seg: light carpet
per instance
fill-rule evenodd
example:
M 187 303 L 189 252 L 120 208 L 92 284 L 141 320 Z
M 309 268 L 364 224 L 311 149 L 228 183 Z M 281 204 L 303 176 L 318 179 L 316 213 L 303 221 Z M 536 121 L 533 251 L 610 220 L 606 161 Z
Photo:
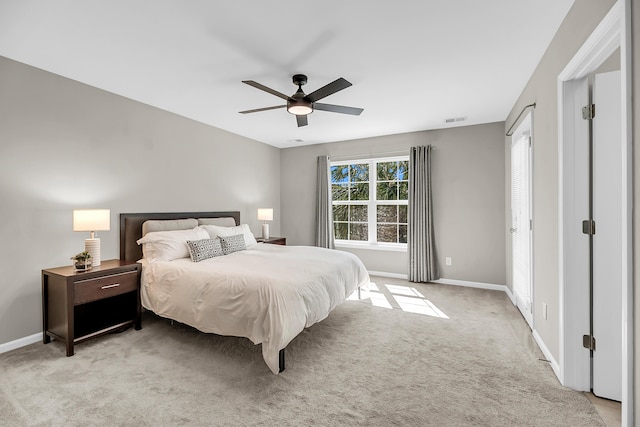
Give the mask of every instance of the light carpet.
M 523 318 L 502 292 L 429 284 L 414 284 L 400 280 L 374 277 L 375 286 L 359 300 L 349 300 L 337 308 L 328 318 L 301 333 L 286 349 L 286 370 L 278 376 L 271 373 L 262 359 L 260 348 L 246 339 L 205 334 L 145 312 L 142 331 L 129 330 L 78 344 L 74 357 L 65 357 L 63 343 L 35 344 L 0 355 L 0 424 L 12 426 L 344 426 L 604 426 L 592 405 L 582 393 L 561 386 L 535 343 Z

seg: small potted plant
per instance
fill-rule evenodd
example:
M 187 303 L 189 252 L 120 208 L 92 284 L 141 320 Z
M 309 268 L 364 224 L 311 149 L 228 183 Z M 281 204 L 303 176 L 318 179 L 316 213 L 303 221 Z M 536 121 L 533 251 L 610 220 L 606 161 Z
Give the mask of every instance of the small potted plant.
M 79 271 L 83 271 L 91 269 L 92 265 L 92 259 L 91 255 L 86 251 L 77 254 L 71 258 L 73 260 L 74 268 Z

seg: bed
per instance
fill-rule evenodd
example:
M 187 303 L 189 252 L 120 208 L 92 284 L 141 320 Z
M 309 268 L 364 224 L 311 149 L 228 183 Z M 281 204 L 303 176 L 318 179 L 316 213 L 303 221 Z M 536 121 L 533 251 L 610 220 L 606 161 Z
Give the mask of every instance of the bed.
M 141 299 L 144 308 L 164 317 L 189 325 L 203 332 L 248 338 L 255 344 L 261 344 L 263 357 L 270 370 L 276 374 L 285 369 L 285 347 L 304 329 L 326 318 L 332 310 L 354 292 L 369 282 L 369 276 L 362 262 L 354 255 L 346 252 L 306 246 L 285 246 L 256 243 L 247 226 L 241 224 L 239 211 L 221 212 L 151 213 L 120 214 L 120 258 L 142 262 Z M 191 248 L 188 258 L 184 256 L 184 247 L 175 245 L 167 252 L 163 247 L 161 257 L 157 254 L 154 240 L 166 235 L 177 236 L 183 240 L 188 234 Z M 200 260 L 194 248 L 194 241 L 223 243 L 230 252 Z M 229 240 L 247 248 L 230 250 Z M 173 249 L 181 252 L 162 258 Z M 194 236 L 208 236 L 201 240 Z

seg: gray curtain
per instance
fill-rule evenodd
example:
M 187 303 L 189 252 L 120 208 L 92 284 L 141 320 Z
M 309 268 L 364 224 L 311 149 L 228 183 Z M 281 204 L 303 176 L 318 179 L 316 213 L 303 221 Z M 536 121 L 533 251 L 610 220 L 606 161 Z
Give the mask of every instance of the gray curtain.
M 411 147 L 410 154 L 409 179 L 408 216 L 408 232 L 409 280 L 413 282 L 426 282 L 439 279 L 439 274 L 435 251 L 433 219 L 432 212 L 431 167 L 431 146 L 423 146 Z
M 317 160 L 317 193 L 316 216 L 316 230 L 315 245 L 321 247 L 333 249 L 335 247 L 334 242 L 332 207 L 330 180 L 330 164 L 328 156 L 319 156 Z

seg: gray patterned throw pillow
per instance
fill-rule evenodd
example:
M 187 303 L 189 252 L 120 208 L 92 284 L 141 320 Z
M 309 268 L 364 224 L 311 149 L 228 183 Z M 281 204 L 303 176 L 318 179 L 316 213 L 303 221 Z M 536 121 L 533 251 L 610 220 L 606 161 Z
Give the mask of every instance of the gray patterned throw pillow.
M 231 253 L 239 251 L 246 250 L 246 246 L 244 236 L 242 233 L 237 235 L 227 236 L 217 236 L 220 240 L 222 247 L 223 254 L 227 255 Z
M 216 238 L 217 239 L 205 239 L 193 241 L 187 241 L 192 262 L 198 262 L 214 257 L 223 255 L 222 246 L 220 240 Z

